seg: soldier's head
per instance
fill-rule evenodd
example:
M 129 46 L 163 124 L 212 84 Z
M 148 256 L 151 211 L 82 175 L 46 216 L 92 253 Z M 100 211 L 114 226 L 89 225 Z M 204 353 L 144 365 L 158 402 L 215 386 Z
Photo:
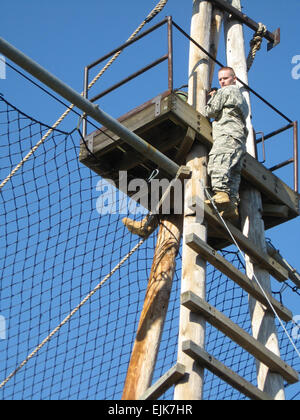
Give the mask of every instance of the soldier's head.
M 236 76 L 234 70 L 230 67 L 223 67 L 219 70 L 218 74 L 219 82 L 221 87 L 223 87 L 236 84 Z

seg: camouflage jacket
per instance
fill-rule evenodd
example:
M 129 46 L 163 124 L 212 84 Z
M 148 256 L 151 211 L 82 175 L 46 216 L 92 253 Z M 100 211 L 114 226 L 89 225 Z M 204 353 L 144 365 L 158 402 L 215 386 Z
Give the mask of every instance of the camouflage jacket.
M 243 143 L 246 141 L 248 131 L 246 127 L 246 121 L 249 111 L 248 105 L 241 92 L 238 86 L 234 85 L 230 85 L 219 89 L 209 101 L 205 108 L 205 116 L 209 118 L 214 118 L 213 127 L 213 139 L 215 140 L 220 137 L 229 135 Z

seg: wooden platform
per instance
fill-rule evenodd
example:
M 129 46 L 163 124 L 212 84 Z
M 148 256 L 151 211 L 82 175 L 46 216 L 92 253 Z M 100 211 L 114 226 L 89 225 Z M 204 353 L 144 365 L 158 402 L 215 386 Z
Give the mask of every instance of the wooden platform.
M 194 141 L 203 142 L 210 151 L 213 142 L 210 122 L 174 93 L 166 92 L 149 101 L 120 118 L 119 121 L 180 165 L 184 162 L 185 153 Z M 104 127 L 102 131 L 96 131 L 88 135 L 86 139 L 86 145 L 81 142 L 79 161 L 104 178 L 109 178 L 115 181 L 118 188 L 119 171 L 127 171 L 128 181 L 137 178 L 148 179 L 150 174 L 156 167 L 146 156 L 142 156 L 123 141 Z M 251 156 L 247 154 L 242 172 L 242 182 L 241 189 L 247 183 L 253 184 L 262 194 L 263 202 L 263 216 L 266 230 L 299 216 L 299 195 L 295 192 L 273 173 Z M 158 178 L 172 179 L 168 173 L 160 171 Z M 215 234 L 212 229 L 209 233 L 209 238 L 213 238 Z M 212 244 L 217 248 L 215 239 Z

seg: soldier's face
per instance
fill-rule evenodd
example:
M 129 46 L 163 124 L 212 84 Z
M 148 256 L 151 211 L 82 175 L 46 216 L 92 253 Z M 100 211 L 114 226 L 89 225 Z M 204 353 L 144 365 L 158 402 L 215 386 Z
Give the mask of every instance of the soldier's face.
M 219 82 L 221 87 L 232 85 L 236 84 L 236 78 L 232 72 L 231 70 L 221 70 L 219 73 L 218 78 L 219 76 Z

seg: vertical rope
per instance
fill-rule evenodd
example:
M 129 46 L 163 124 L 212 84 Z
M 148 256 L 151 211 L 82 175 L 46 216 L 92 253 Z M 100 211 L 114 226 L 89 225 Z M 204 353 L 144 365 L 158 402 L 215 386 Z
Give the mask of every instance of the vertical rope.
M 260 50 L 264 35 L 265 35 L 267 31 L 267 27 L 261 23 L 257 24 L 259 25 L 257 30 L 254 35 L 253 38 L 250 42 L 250 51 L 247 58 L 247 71 L 249 71 L 254 61 L 257 52 Z

